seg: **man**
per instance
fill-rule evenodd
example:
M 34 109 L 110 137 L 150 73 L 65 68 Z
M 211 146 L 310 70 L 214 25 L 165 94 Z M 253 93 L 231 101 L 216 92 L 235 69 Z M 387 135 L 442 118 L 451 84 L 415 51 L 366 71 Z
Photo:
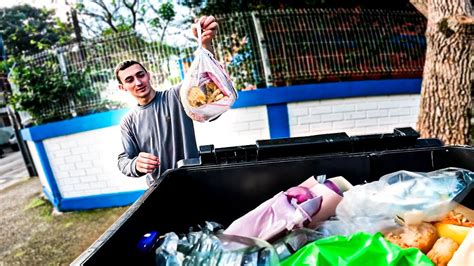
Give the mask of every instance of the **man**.
M 157 92 L 150 86 L 150 75 L 144 67 L 138 61 L 124 61 L 115 68 L 115 75 L 119 82 L 119 88 L 130 93 L 137 100 L 138 105 L 123 118 L 120 125 L 122 137 L 123 151 L 118 157 L 118 166 L 122 173 L 128 176 L 137 177 L 147 175 L 147 181 L 149 185 L 168 169 L 174 168 L 178 160 L 198 157 L 198 153 L 192 119 L 187 116 L 180 102 L 179 86 L 162 92 Z M 212 40 L 216 33 L 218 26 L 213 16 L 203 16 L 196 22 L 201 24 L 202 34 L 202 46 L 213 53 Z M 192 27 L 193 35 L 197 37 L 196 24 Z

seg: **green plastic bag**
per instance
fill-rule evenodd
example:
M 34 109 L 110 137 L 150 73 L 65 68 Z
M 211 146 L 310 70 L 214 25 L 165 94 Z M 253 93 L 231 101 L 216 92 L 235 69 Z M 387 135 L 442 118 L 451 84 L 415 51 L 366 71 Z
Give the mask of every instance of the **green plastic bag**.
M 284 266 L 295 265 L 316 265 L 320 266 L 331 265 L 349 266 L 362 265 L 398 265 L 427 265 L 432 266 L 433 264 L 426 255 L 416 248 L 411 248 L 403 249 L 396 245 L 389 242 L 384 239 L 381 233 L 377 233 L 374 235 L 360 232 L 347 236 L 333 236 L 315 241 L 307 245 L 285 260 L 280 263 Z

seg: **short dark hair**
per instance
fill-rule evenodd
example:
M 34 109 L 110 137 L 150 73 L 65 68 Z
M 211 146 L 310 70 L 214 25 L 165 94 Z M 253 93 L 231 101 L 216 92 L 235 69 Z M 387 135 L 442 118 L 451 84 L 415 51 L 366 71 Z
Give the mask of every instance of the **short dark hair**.
M 144 71 L 148 73 L 148 72 L 144 66 L 139 62 L 134 60 L 125 60 L 120 63 L 115 67 L 115 71 L 114 72 L 119 84 L 122 84 L 122 82 L 119 77 L 118 74 L 118 72 L 124 70 L 133 65 L 137 64 L 142 67 Z

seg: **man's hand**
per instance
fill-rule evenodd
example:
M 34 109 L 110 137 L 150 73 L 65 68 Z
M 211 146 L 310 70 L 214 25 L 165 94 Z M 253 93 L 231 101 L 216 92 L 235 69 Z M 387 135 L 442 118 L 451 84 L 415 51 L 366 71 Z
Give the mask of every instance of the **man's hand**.
M 213 53 L 212 40 L 216 34 L 218 29 L 218 25 L 213 16 L 201 16 L 196 22 L 196 23 L 200 23 L 202 32 L 201 38 L 202 42 L 202 46 Z M 196 24 L 193 24 L 191 28 L 192 30 L 193 35 L 197 38 L 197 31 Z
M 160 165 L 160 161 L 159 158 L 149 153 L 141 152 L 140 152 L 136 160 L 135 166 L 137 171 L 144 174 L 147 173 L 151 173 Z

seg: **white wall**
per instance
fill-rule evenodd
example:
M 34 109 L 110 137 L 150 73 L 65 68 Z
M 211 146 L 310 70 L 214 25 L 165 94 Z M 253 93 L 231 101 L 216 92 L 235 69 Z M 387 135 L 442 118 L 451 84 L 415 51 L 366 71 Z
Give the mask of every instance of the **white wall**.
M 64 136 L 47 139 L 43 141 L 50 164 L 62 196 L 66 198 L 139 190 L 148 188 L 144 178 L 133 178 L 124 176 L 117 168 L 117 157 L 121 150 L 120 131 L 118 125 L 106 128 L 100 129 Z M 395 127 L 415 126 L 417 117 L 419 102 L 419 95 L 397 95 L 393 96 L 365 97 L 293 103 L 288 104 L 291 137 L 338 132 L 345 132 L 351 135 L 357 135 L 375 133 L 391 133 Z M 196 138 L 198 145 L 213 144 L 218 147 L 254 144 L 257 139 L 270 139 L 266 105 L 246 108 L 231 109 L 214 122 L 206 123 L 195 123 Z M 32 142 L 28 142 L 42 183 L 46 184 L 45 175 Z
M 64 198 L 85 196 L 119 192 L 134 191 L 148 188 L 146 184 L 145 178 L 136 178 L 124 176 L 119 170 L 117 166 L 117 157 L 121 150 L 122 145 L 120 135 L 120 130 L 118 126 L 114 126 L 105 128 L 58 137 L 47 139 L 43 142 L 48 155 L 49 161 L 61 194 Z
M 311 101 L 288 104 L 291 137 L 304 136 L 328 133 L 341 132 L 345 132 L 349 135 L 358 135 L 378 133 L 392 133 L 394 128 L 399 127 L 411 127 L 415 128 L 417 119 L 420 97 L 417 93 L 416 95 L 401 95 L 351 98 L 341 99 Z

